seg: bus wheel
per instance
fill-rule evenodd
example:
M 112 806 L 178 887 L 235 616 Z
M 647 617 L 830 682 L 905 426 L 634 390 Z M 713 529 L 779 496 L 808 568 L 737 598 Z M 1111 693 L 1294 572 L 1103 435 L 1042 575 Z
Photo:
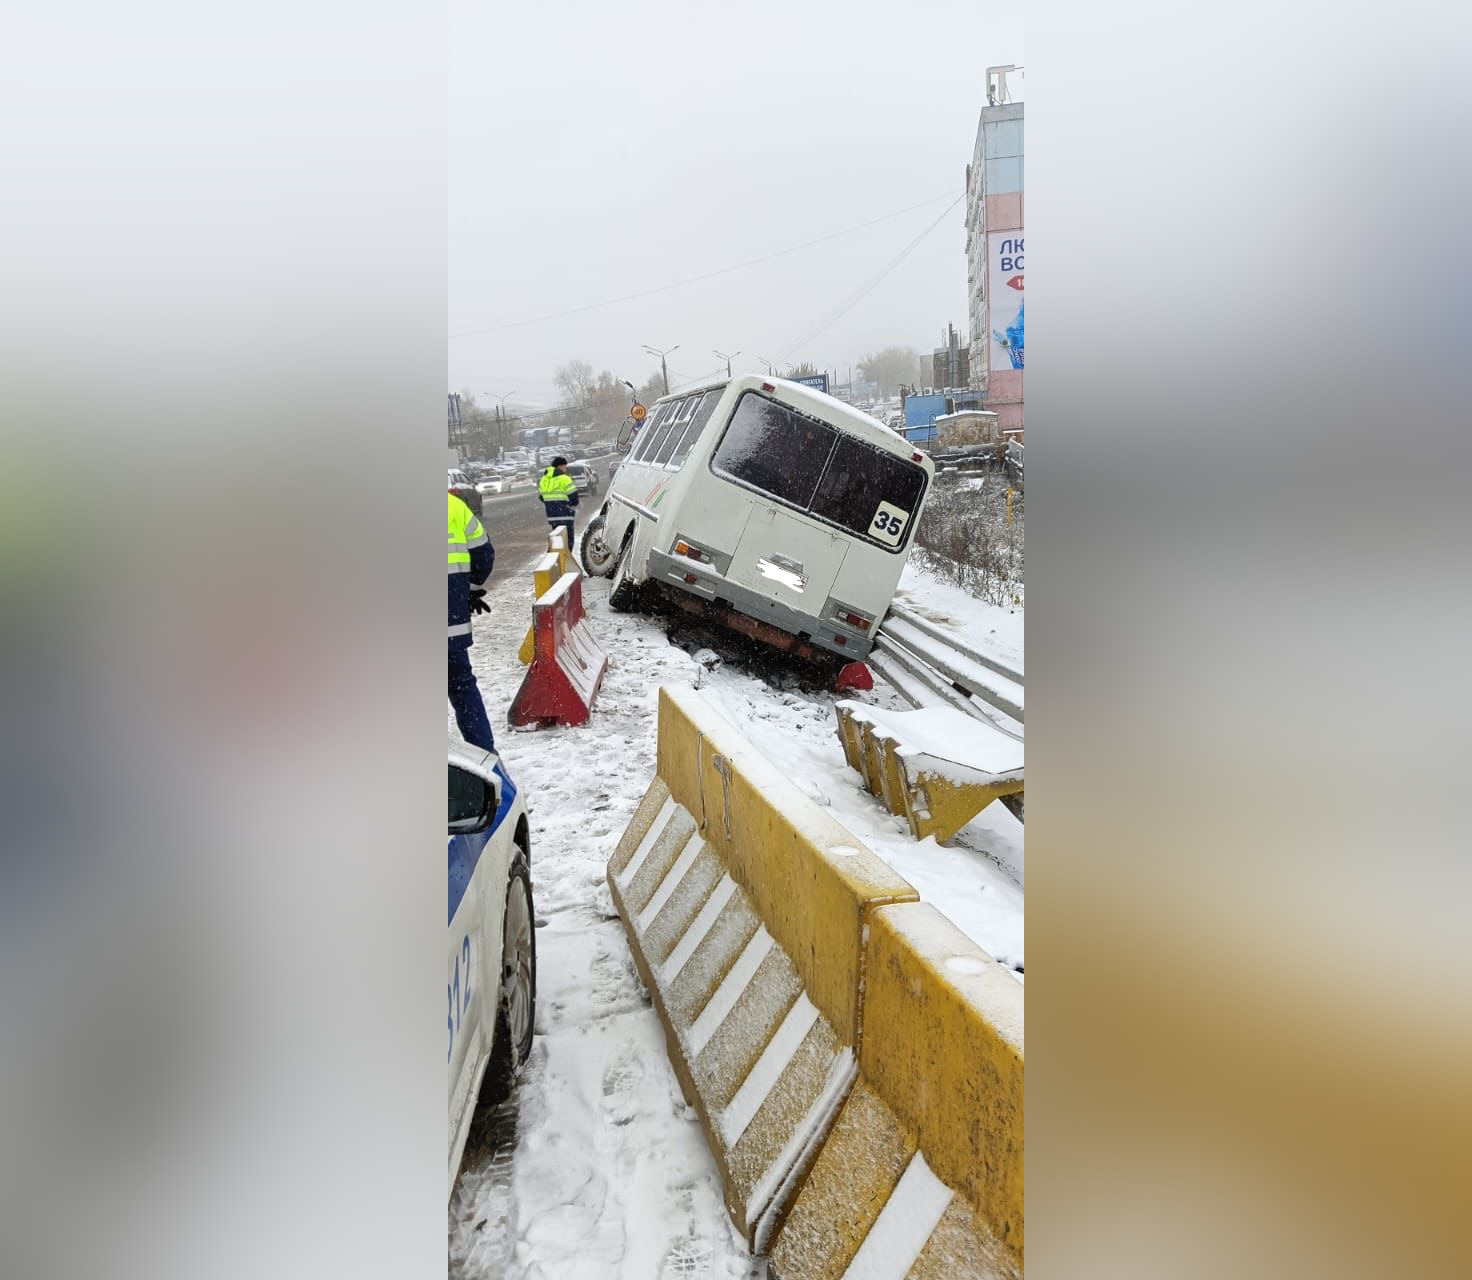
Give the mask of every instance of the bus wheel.
M 614 553 L 604 540 L 606 518 L 600 514 L 585 529 L 580 549 L 580 557 L 584 572 L 591 577 L 606 577 L 614 570 L 615 558 Z
M 635 530 L 631 528 L 624 540 L 611 576 L 612 580 L 609 597 L 609 608 L 619 612 L 630 612 L 636 607 L 639 595 L 638 586 L 630 580 L 629 562 L 631 557 Z

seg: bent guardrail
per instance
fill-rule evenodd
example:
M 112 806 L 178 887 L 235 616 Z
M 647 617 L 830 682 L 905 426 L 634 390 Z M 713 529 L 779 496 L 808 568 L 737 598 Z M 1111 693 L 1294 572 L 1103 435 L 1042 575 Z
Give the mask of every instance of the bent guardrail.
M 1000 730 L 1019 738 L 1025 711 L 1023 673 L 982 652 L 903 606 L 892 605 L 876 634 L 870 663 L 913 706 L 951 706 L 976 718 L 989 719 Z M 986 709 L 1001 713 L 1000 719 Z

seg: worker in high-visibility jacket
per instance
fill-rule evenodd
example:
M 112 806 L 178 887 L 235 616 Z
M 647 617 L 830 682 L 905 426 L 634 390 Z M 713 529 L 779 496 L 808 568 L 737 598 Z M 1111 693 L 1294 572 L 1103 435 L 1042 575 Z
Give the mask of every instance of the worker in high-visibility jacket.
M 574 512 L 579 499 L 575 483 L 566 473 L 567 459 L 558 455 L 538 480 L 538 491 L 549 525 L 554 530 L 562 526 L 566 531 L 567 547 L 570 553 L 574 548 Z
M 488 750 L 495 750 L 493 734 L 470 661 L 469 650 L 472 643 L 471 614 L 491 612 L 484 599 L 485 586 L 494 566 L 494 549 L 479 519 L 460 498 L 451 493 L 448 498 L 448 693 L 459 730 L 467 743 Z

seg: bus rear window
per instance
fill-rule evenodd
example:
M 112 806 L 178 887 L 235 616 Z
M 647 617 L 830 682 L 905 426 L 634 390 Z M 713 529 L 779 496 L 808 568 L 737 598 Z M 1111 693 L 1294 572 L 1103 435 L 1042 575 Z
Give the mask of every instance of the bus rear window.
M 842 436 L 838 442 L 811 503 L 811 513 L 860 536 L 872 538 L 894 548 L 902 544 L 922 495 L 926 477 L 922 468 L 853 437 Z
M 832 428 L 749 391 L 741 397 L 711 461 L 712 469 L 718 474 L 752 486 L 784 502 L 807 509 L 839 433 Z

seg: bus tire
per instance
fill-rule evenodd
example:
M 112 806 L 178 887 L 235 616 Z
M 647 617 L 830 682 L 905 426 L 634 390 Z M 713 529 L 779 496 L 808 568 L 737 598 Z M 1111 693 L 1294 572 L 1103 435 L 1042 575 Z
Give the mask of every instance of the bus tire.
M 609 597 L 609 607 L 618 612 L 632 612 L 637 605 L 639 596 L 638 585 L 630 580 L 629 563 L 632 553 L 635 528 L 631 527 L 623 542 L 611 576 L 612 582 Z
M 586 527 L 579 549 L 581 565 L 585 574 L 590 577 L 609 577 L 616 567 L 616 557 L 603 538 L 606 525 L 606 515 L 600 514 Z

